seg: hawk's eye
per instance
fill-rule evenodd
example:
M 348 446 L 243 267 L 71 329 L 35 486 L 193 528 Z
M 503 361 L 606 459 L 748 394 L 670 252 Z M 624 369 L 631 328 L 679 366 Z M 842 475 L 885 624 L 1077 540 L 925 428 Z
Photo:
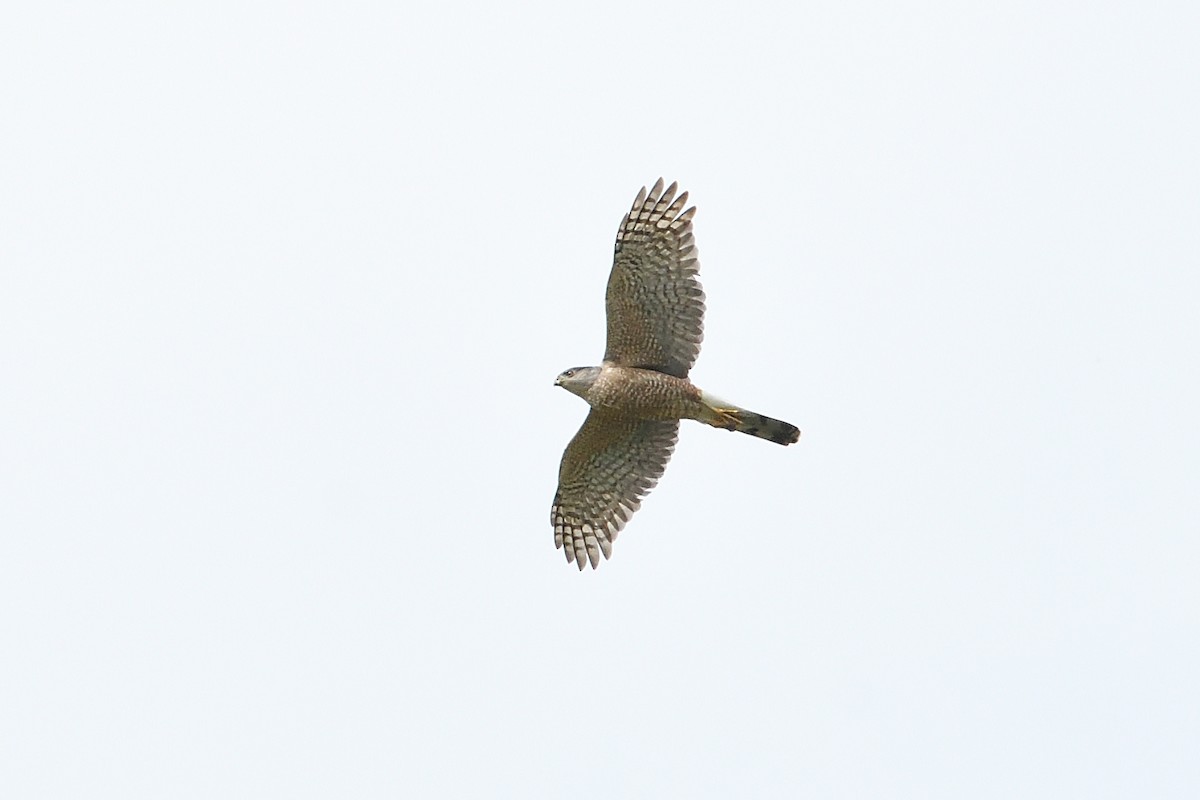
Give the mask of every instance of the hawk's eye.
M 569 370 L 568 370 L 564 373 L 565 377 L 573 377 L 575 373 L 575 369 L 571 369 Z

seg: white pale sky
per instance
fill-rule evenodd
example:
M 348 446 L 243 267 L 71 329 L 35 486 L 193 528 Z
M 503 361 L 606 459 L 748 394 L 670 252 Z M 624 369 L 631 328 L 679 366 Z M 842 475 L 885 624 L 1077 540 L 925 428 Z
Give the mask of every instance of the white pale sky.
M 205 3 L 12 4 L 0 16 L 0 795 L 13 798 L 348 798 L 449 797 L 1194 798 L 1200 795 L 1200 309 L 1200 6 L 1122 2 L 707 4 Z M 598 362 L 604 345 L 603 293 L 617 224 L 640 187 L 662 175 L 691 192 L 709 312 L 695 382 L 742 405 L 797 423 L 805 435 L 789 449 L 686 422 L 673 462 L 600 569 L 579 574 L 554 548 L 548 517 L 561 452 L 587 408 L 551 383 L 562 368 Z

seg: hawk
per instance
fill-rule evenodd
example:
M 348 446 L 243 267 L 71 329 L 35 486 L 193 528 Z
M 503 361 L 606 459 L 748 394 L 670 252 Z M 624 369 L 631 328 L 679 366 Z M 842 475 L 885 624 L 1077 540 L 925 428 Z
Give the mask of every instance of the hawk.
M 742 409 L 699 389 L 687 378 L 701 347 L 705 295 L 697 278 L 699 267 L 692 229 L 695 207 L 684 209 L 689 195 L 685 192 L 676 197 L 676 182 L 664 190 L 661 177 L 649 192 L 643 187 L 619 227 L 606 295 L 607 343 L 602 365 L 569 369 L 558 375 L 555 383 L 588 402 L 591 411 L 563 454 L 551 516 L 556 545 L 581 571 L 588 562 L 595 570 L 602 556 L 609 559 L 614 539 L 661 476 L 676 444 L 680 419 L 692 419 L 719 428 L 745 433 L 783 445 L 798 442 L 800 431 L 791 424 Z

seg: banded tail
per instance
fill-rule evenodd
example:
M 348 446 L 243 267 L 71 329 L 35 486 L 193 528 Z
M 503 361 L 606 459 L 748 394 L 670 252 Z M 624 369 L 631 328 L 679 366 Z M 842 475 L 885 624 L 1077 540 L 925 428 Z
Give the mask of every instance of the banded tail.
M 698 419 L 706 424 L 728 430 L 740 432 L 771 441 L 784 446 L 798 442 L 800 435 L 799 429 L 789 423 L 740 408 L 702 391 L 701 396 L 702 412 Z

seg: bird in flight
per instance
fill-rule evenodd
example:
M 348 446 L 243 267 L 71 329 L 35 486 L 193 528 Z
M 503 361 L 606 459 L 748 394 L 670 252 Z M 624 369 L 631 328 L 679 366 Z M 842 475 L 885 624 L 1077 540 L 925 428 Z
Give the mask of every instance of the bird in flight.
M 741 432 L 783 445 L 797 442 L 801 432 L 791 424 L 743 409 L 699 389 L 687 377 L 701 346 L 705 297 L 698 279 L 699 266 L 692 228 L 695 206 L 685 209 L 688 193 L 677 194 L 676 182 L 664 190 L 661 177 L 649 192 L 643 187 L 619 227 L 606 296 L 607 340 L 602 365 L 568 369 L 557 376 L 555 384 L 588 401 L 590 412 L 563 454 L 551 516 L 556 545 L 581 571 L 588 562 L 594 568 L 610 556 L 614 539 L 661 476 L 677 442 L 680 419 L 692 419 L 719 428 Z

